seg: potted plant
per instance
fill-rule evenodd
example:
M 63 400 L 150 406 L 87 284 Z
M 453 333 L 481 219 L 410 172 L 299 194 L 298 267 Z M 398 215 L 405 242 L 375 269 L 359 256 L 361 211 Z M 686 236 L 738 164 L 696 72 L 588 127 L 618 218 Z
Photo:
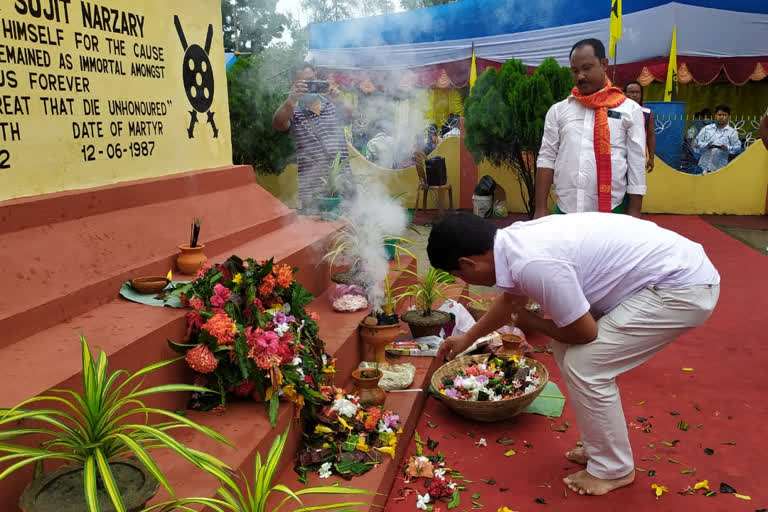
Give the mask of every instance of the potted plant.
M 190 240 L 189 244 L 179 245 L 180 253 L 177 258 L 177 266 L 182 273 L 188 275 L 194 275 L 197 271 L 207 260 L 207 256 L 202 252 L 205 247 L 205 244 L 198 244 L 198 240 L 200 229 L 200 219 L 195 219 L 194 223 L 191 225 Z
M 54 394 L 30 398 L 10 409 L 0 409 L 0 453 L 3 461 L 13 463 L 0 474 L 1 479 L 28 465 L 35 464 L 35 478 L 20 497 L 20 508 L 25 511 L 52 512 L 68 506 L 88 512 L 96 512 L 110 503 L 116 511 L 134 512 L 142 509 L 161 484 L 175 497 L 174 491 L 147 449 L 166 448 L 184 458 L 197 467 L 219 478 L 226 477 L 227 466 L 217 458 L 190 448 L 177 440 L 173 434 L 180 428 L 190 428 L 214 440 L 231 446 L 230 442 L 215 431 L 169 411 L 147 407 L 142 401 L 144 397 L 164 392 L 205 392 L 205 388 L 180 384 L 169 384 L 142 389 L 142 382 L 147 374 L 174 363 L 179 359 L 155 363 L 132 374 L 122 369 L 108 374 L 108 358 L 100 349 L 97 360 L 92 356 L 85 337 L 81 336 L 83 391 L 53 390 Z M 36 447 L 7 442 L 29 436 L 41 436 L 45 439 Z M 66 466 L 52 473 L 43 473 L 43 463 L 49 460 L 65 462 Z M 61 408 L 27 408 L 41 402 L 46 402 Z M 160 423 L 149 423 L 149 417 L 164 417 L 167 421 Z M 39 506 L 44 501 L 50 505 Z
M 346 180 L 342 173 L 350 158 L 342 159 L 340 151 L 330 164 L 327 177 L 321 178 L 323 183 L 323 189 L 321 193 L 317 198 L 321 219 L 329 221 L 337 219 L 343 190 L 346 184 Z
M 384 282 L 384 302 L 380 311 L 373 310 L 370 314 L 366 316 L 360 324 L 360 336 L 364 344 L 370 345 L 373 349 L 374 353 L 374 361 L 377 363 L 386 362 L 386 346 L 391 344 L 401 335 L 406 333 L 400 327 L 398 316 L 395 311 L 397 301 L 393 294 L 393 290 L 388 276 L 386 276 Z
M 447 272 L 430 267 L 426 275 L 422 276 L 409 269 L 402 269 L 403 272 L 415 278 L 415 282 L 409 285 L 398 288 L 399 293 L 394 300 L 398 302 L 408 298 L 412 300 L 413 308 L 403 313 L 400 318 L 408 324 L 414 338 L 438 335 L 442 329 L 451 319 L 450 313 L 434 310 L 433 306 L 440 300 L 449 300 L 449 294 L 454 298 L 465 298 L 471 301 L 471 298 L 463 295 L 450 293 L 451 285 L 455 282 L 455 278 Z
M 368 249 L 372 244 L 370 231 L 367 227 L 350 217 L 341 218 L 342 228 L 331 237 L 329 247 L 321 262 L 328 261 L 332 273 L 337 263 L 349 266 L 349 270 L 332 274 L 331 280 L 338 284 L 355 285 L 367 288 L 366 280 L 360 276 L 363 254 L 368 253 Z M 380 242 L 383 249 L 382 258 L 386 259 L 390 249 L 397 259 L 403 253 L 415 259 L 415 255 L 405 246 L 414 242 L 403 237 L 387 234 L 377 238 L 376 244 Z
M 154 505 L 142 512 L 169 512 L 173 510 L 195 510 L 188 505 L 205 505 L 210 509 L 219 512 L 266 512 L 272 494 L 281 493 L 285 495 L 276 507 L 271 505 L 269 510 L 276 512 L 289 502 L 294 500 L 301 506 L 292 512 L 303 512 L 338 509 L 352 507 L 371 506 L 365 502 L 353 501 L 304 507 L 301 497 L 309 495 L 369 495 L 375 493 L 362 489 L 335 485 L 319 486 L 310 486 L 294 491 L 282 484 L 272 485 L 285 445 L 290 427 L 290 425 L 283 435 L 276 435 L 265 461 L 262 463 L 261 455 L 257 453 L 254 464 L 253 480 L 250 485 L 245 475 L 241 474 L 242 485 L 234 478 L 227 474 L 220 478 L 223 485 L 218 489 L 216 498 L 189 498 Z

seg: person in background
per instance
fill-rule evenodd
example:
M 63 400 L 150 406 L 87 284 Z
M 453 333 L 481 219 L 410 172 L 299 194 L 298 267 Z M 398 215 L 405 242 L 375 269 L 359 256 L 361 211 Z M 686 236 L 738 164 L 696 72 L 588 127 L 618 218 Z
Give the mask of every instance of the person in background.
M 741 143 L 736 130 L 729 125 L 730 115 L 730 108 L 726 105 L 718 105 L 715 109 L 715 122 L 704 127 L 697 136 L 694 146 L 695 151 L 701 155 L 698 164 L 704 174 L 720 169 L 727 164 L 729 155 L 738 153 L 741 149 Z
M 768 109 L 762 119 L 760 126 L 760 134 L 764 145 L 767 150 L 768 148 Z
M 460 116 L 451 114 L 452 118 L 451 116 L 445 128 L 444 126 L 444 132 L 442 138 L 444 139 L 448 137 L 456 136 L 460 136 Z
M 394 141 L 393 137 L 387 134 L 385 127 L 386 123 L 378 119 L 374 125 L 374 135 L 366 145 L 367 150 L 366 155 L 367 159 L 381 167 L 392 169 L 394 166 Z
M 280 132 L 289 132 L 294 139 L 296 147 L 298 167 L 298 188 L 303 210 L 310 211 L 313 197 L 317 196 L 321 191 L 331 163 L 340 152 L 342 160 L 348 158 L 348 149 L 342 121 L 339 115 L 339 108 L 346 112 L 345 104 L 339 98 L 338 88 L 328 89 L 323 93 L 310 92 L 307 82 L 316 80 L 316 72 L 312 65 L 304 62 L 295 67 L 293 87 L 286 101 L 278 108 L 273 117 L 273 127 Z M 344 175 L 350 188 L 353 183 L 348 163 L 344 167 Z
M 571 49 L 570 60 L 575 87 L 569 97 L 551 107 L 546 116 L 536 175 L 535 219 L 548 215 L 547 201 L 553 182 L 558 199 L 555 213 L 573 213 L 593 211 L 624 213 L 638 217 L 641 213 L 642 199 L 646 192 L 646 153 L 645 120 L 640 106 L 633 101 L 629 101 L 620 89 L 613 87 L 606 73 L 608 64 L 603 43 L 595 38 L 578 41 Z
M 655 120 L 653 112 L 649 108 L 643 107 L 643 89 L 641 85 L 638 81 L 632 80 L 625 85 L 624 92 L 627 97 L 640 105 L 645 119 L 645 125 L 647 156 L 646 169 L 649 173 L 654 170 L 655 162 L 655 148 L 656 144 L 655 129 Z
M 428 136 L 427 141 L 424 148 L 424 152 L 427 156 L 436 148 L 440 141 L 437 125 L 433 123 L 429 125 L 427 132 L 428 132 Z
M 501 292 L 481 319 L 465 333 L 447 338 L 438 350 L 438 360 L 452 360 L 477 340 L 512 321 L 525 332 L 539 331 L 551 337 L 553 354 L 564 381 L 583 445 L 564 454 L 569 461 L 587 467 L 563 478 L 565 485 L 578 494 L 602 495 L 634 482 L 636 469 L 616 378 L 643 364 L 685 332 L 704 323 L 711 316 L 719 297 L 720 277 L 701 245 L 656 224 L 627 216 L 591 212 L 548 217 L 499 229 L 486 220 L 468 213 L 447 214 L 432 228 L 426 249 L 431 265 L 454 275 L 470 285 L 496 286 Z M 525 309 L 529 299 L 540 303 L 544 317 Z

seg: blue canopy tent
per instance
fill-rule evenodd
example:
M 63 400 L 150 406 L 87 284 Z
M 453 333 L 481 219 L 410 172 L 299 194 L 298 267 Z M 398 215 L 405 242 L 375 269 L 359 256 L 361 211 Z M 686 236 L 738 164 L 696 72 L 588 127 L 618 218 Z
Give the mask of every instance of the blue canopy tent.
M 554 57 L 562 64 L 567 64 L 569 49 L 576 40 L 591 37 L 607 42 L 609 31 L 609 1 L 583 0 L 576 5 L 573 0 L 463 0 L 458 2 L 399 13 L 309 26 L 309 56 L 318 66 L 344 70 L 382 70 L 415 68 L 470 58 L 473 43 L 478 58 L 501 62 L 513 57 L 530 66 L 538 66 L 546 57 Z M 682 0 L 675 2 L 664 0 L 623 0 L 623 35 L 618 48 L 619 63 L 641 62 L 668 54 L 673 25 L 678 26 L 678 55 L 705 58 L 768 57 L 768 0 Z

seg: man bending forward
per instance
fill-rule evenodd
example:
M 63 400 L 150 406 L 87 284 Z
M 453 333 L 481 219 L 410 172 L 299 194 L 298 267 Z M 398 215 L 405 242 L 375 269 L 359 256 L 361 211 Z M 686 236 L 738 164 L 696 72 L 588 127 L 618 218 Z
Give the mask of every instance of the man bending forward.
M 599 213 L 581 213 L 562 216 L 550 216 L 531 222 L 517 223 L 501 231 L 483 219 L 469 214 L 448 215 L 432 228 L 427 249 L 432 266 L 449 272 L 470 284 L 496 286 L 503 292 L 479 321 L 464 335 L 447 338 L 439 355 L 449 361 L 477 339 L 508 323 L 511 316 L 523 331 L 539 330 L 553 338 L 553 350 L 570 398 L 584 445 L 565 454 L 573 462 L 586 464 L 586 469 L 565 477 L 564 481 L 575 493 L 601 495 L 633 482 L 635 466 L 615 377 L 642 364 L 687 330 L 702 325 L 710 316 L 718 300 L 720 276 L 700 245 L 650 222 L 628 216 Z M 525 310 L 528 298 L 540 303 L 549 320 Z

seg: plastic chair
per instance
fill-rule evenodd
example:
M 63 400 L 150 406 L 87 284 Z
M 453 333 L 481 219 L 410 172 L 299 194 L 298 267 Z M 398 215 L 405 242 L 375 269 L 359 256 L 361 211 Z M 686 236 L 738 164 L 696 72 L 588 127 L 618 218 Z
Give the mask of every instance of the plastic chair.
M 441 216 L 445 214 L 445 195 L 447 191 L 449 205 L 450 209 L 454 210 L 452 188 L 451 184 L 447 184 L 438 186 L 428 184 L 426 170 L 426 156 L 424 152 L 416 152 L 413 157 L 419 180 L 416 197 L 415 214 L 419 209 L 419 198 L 423 197 L 423 210 L 427 210 L 427 201 L 429 192 L 433 192 L 438 208 L 438 215 Z

